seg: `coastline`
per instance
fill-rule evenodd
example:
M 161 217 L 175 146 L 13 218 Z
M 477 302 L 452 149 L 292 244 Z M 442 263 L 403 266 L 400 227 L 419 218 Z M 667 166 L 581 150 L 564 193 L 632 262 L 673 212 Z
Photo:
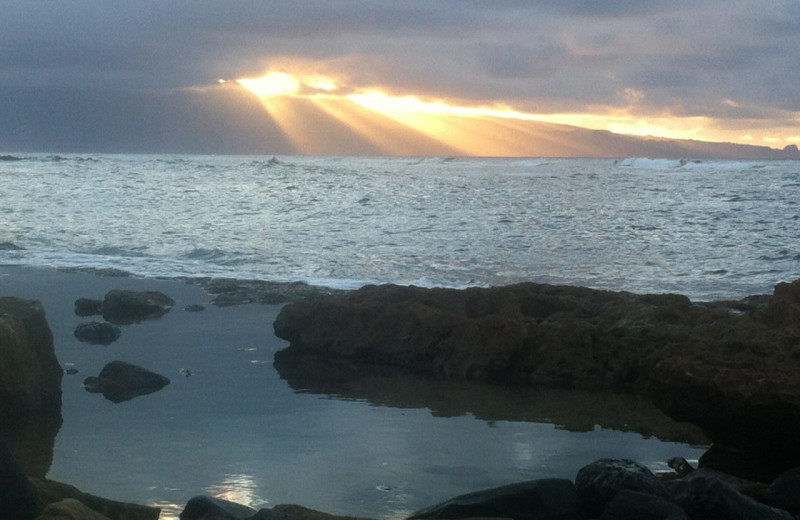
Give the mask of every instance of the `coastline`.
M 262 378 L 265 370 L 273 371 L 272 357 L 287 344 L 273 335 L 272 325 L 283 304 L 267 303 L 276 299 L 275 287 L 259 283 L 239 284 L 229 281 L 166 280 L 116 276 L 100 276 L 94 272 L 73 272 L 3 265 L 0 269 L 0 296 L 20 296 L 42 301 L 56 341 L 56 348 L 62 364 L 79 371 L 77 375 L 64 375 L 65 425 L 60 435 L 73 436 L 78 432 L 70 430 L 70 414 L 74 412 L 75 400 L 68 397 L 79 397 L 84 407 L 89 403 L 89 412 L 83 419 L 93 422 L 95 438 L 80 439 L 87 453 L 92 443 L 104 435 L 104 428 L 113 428 L 115 418 L 108 412 L 122 413 L 171 414 L 162 424 L 167 426 L 197 420 L 197 410 L 177 410 L 168 401 L 179 394 L 189 399 L 203 401 L 202 410 L 232 405 L 209 389 L 205 393 L 201 387 L 212 369 L 212 365 L 202 366 L 201 356 L 176 357 L 181 348 L 162 347 L 176 340 L 172 336 L 192 336 L 182 339 L 192 342 L 224 329 L 236 336 L 247 336 L 233 351 L 246 357 L 255 377 Z M 121 341 L 106 347 L 80 344 L 72 334 L 75 325 L 86 319 L 75 315 L 73 305 L 77 297 L 98 298 L 112 288 L 164 291 L 176 300 L 167 318 L 124 327 Z M 349 384 L 344 391 L 309 387 L 290 388 L 283 381 L 267 390 L 285 395 L 298 392 L 309 398 L 318 399 L 314 394 L 359 401 L 366 400 L 376 407 L 429 408 L 434 415 L 467 414 L 491 423 L 508 420 L 534 420 L 518 410 L 518 418 L 492 413 L 492 407 L 476 408 L 453 406 L 452 397 L 444 397 L 439 386 L 428 387 L 405 377 L 394 381 L 406 388 L 414 388 L 411 402 L 384 394 L 385 380 L 367 380 L 362 384 Z M 170 386 L 166 390 L 134 401 L 119 409 L 96 396 L 88 396 L 79 385 L 84 376 L 96 373 L 105 361 L 119 356 L 146 366 L 169 367 Z M 100 466 L 82 474 L 59 473 L 76 460 L 57 452 L 57 470 L 48 477 L 75 485 L 85 491 L 93 492 L 92 483 L 105 478 Z M 203 486 L 188 487 L 180 492 L 183 502 L 151 502 L 164 510 L 163 518 L 175 518 L 189 498 L 203 492 Z M 124 463 L 126 457 L 152 457 L 154 454 L 130 454 L 123 448 L 119 454 L 101 453 L 100 457 L 113 456 L 112 465 Z M 231 494 L 231 490 L 244 489 L 238 484 L 228 490 L 219 487 L 219 493 L 240 502 L 253 502 L 254 496 Z M 132 434 L 151 438 L 156 444 L 162 432 L 152 431 L 143 423 Z M 206 440 L 200 424 L 195 441 L 185 440 L 186 448 L 201 449 Z M 226 370 L 226 361 L 212 356 L 214 377 L 220 376 Z M 551 394 L 551 400 L 545 402 L 544 409 L 556 410 L 562 396 Z M 197 370 L 197 376 L 181 377 L 178 373 L 185 365 Z M 233 408 L 246 404 L 254 396 L 243 393 Z M 224 457 L 213 460 L 197 460 L 199 464 L 226 464 Z M 428 403 L 426 395 L 444 399 L 436 407 Z M 293 502 L 304 504 L 302 489 L 297 489 Z M 187 312 L 184 308 L 198 305 L 206 307 L 202 312 Z M 432 495 L 425 503 L 430 504 L 444 497 Z M 491 486 L 488 480 L 485 486 L 468 485 L 468 490 Z M 596 426 L 602 419 L 595 416 L 588 420 Z M 622 401 L 617 408 L 623 410 L 631 405 Z M 147 481 L 147 475 L 136 475 L 137 481 Z M 456 382 L 452 396 L 461 393 Z M 626 422 L 624 416 L 618 419 L 620 425 Z M 583 459 L 582 464 L 591 463 L 592 459 Z M 248 423 L 236 421 L 240 428 Z M 223 300 L 213 303 L 221 294 Z M 569 421 L 555 416 L 556 421 Z M 581 427 L 592 428 L 588 422 Z M 351 514 L 339 508 L 341 514 Z M 143 343 L 154 344 L 142 348 Z

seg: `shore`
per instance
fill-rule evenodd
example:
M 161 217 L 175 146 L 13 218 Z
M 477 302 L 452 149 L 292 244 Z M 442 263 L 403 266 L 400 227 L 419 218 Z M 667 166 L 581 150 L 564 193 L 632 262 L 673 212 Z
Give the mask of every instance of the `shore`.
M 169 500 L 158 486 L 144 489 L 137 502 L 162 507 L 162 519 L 176 518 L 190 497 L 206 493 L 249 505 L 271 502 L 261 491 L 268 488 L 283 503 L 298 503 L 341 514 L 360 514 L 377 508 L 389 513 L 365 515 L 385 518 L 406 516 L 415 510 L 467 491 L 530 478 L 573 477 L 579 468 L 602 456 L 629 457 L 650 464 L 676 455 L 695 459 L 703 450 L 686 444 L 707 442 L 696 429 L 671 421 L 643 400 L 600 393 L 512 389 L 462 382 L 438 382 L 403 374 L 363 374 L 340 381 L 340 372 L 316 368 L 313 380 L 302 379 L 309 374 L 275 373 L 271 360 L 289 344 L 273 335 L 272 325 L 284 305 L 274 302 L 307 295 L 308 287 L 222 281 L 157 280 L 79 272 L 0 266 L 0 296 L 18 296 L 43 302 L 64 374 L 63 424 L 56 439 L 52 468 L 47 476 L 109 498 L 127 500 L 130 482 L 173 482 Z M 121 338 L 107 346 L 82 343 L 73 334 L 76 326 L 93 318 L 76 316 L 73 305 L 77 298 L 100 298 L 111 289 L 158 290 L 176 300 L 171 312 L 159 319 L 121 327 Z M 81 383 L 85 377 L 97 375 L 106 363 L 116 358 L 158 371 L 171 380 L 166 389 L 118 405 L 86 392 Z M 362 492 L 343 492 L 329 483 L 344 476 L 367 479 Z M 447 446 L 446 438 L 462 443 L 451 456 L 457 467 L 437 466 L 435 460 Z M 294 439 L 277 452 L 263 445 L 277 435 Z M 194 473 L 210 466 L 218 470 L 214 487 Z M 488 432 L 483 423 L 498 437 L 492 452 L 481 453 Z M 523 467 L 498 472 L 504 456 Z M 379 471 L 368 453 L 386 449 Z M 355 459 L 355 468 L 339 467 L 336 460 Z M 329 489 L 308 502 L 312 488 Z M 249 451 L 251 460 L 236 459 L 238 450 Z M 269 476 L 271 467 L 280 468 L 281 474 Z M 335 429 L 333 423 L 347 423 L 345 430 Z M 415 464 L 419 473 L 402 473 Z M 570 433 L 555 435 L 561 427 Z

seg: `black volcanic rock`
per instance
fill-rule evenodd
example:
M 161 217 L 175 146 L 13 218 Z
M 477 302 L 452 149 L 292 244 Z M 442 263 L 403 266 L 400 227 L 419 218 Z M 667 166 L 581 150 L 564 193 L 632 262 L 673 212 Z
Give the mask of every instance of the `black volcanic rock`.
M 156 373 L 135 365 L 121 361 L 112 361 L 105 366 L 97 377 L 87 377 L 83 383 L 87 391 L 93 393 L 102 393 L 105 398 L 115 403 L 126 401 L 138 396 L 144 395 L 158 391 L 170 383 L 169 379 Z

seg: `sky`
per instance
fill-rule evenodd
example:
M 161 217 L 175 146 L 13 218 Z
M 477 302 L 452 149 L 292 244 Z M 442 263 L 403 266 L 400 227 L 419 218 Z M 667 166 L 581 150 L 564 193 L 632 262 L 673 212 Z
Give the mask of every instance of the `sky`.
M 521 140 L 534 138 L 544 121 L 635 135 L 742 143 L 780 148 L 800 142 L 800 3 L 796 0 L 339 0 L 134 0 L 122 3 L 105 0 L 0 0 L 0 151 L 46 151 L 351 153 L 480 153 L 492 139 L 508 143 L 511 133 Z

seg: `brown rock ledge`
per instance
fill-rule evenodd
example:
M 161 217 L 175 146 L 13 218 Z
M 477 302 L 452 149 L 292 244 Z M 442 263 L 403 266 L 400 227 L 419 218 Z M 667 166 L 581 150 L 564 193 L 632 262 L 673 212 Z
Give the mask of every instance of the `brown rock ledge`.
M 681 295 L 640 295 L 583 288 L 526 283 L 503 287 L 456 290 L 393 286 L 368 286 L 348 294 L 314 298 L 285 306 L 273 325 L 276 335 L 289 341 L 291 346 L 276 354 L 276 362 L 286 365 L 307 358 L 347 359 L 367 366 L 394 366 L 431 376 L 519 385 L 624 391 L 650 395 L 662 410 L 674 418 L 698 424 L 713 442 L 743 450 L 770 467 L 764 477 L 800 464 L 800 447 L 794 438 L 800 429 L 800 280 L 777 285 L 773 296 L 750 297 L 740 301 L 695 304 Z

